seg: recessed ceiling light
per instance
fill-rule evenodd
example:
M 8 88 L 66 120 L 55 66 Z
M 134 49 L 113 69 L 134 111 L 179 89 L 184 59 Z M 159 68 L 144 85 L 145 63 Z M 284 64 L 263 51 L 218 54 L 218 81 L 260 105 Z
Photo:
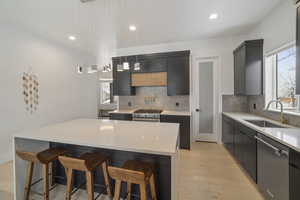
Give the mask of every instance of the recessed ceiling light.
M 76 39 L 76 37 L 72 35 L 71 34 L 68 38 L 70 39 L 68 40 L 75 41 Z
M 135 27 L 137 26 L 131 25 L 129 27 L 130 32 L 131 31 L 136 31 L 137 28 Z
M 216 13 L 212 13 L 209 17 L 210 20 L 214 20 L 218 18 L 220 16 Z

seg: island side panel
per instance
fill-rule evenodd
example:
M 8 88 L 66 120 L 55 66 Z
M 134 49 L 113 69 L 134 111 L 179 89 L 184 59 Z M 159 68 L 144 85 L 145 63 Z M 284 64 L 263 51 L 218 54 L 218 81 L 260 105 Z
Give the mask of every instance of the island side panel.
M 174 184 L 172 184 L 172 176 L 172 163 L 177 162 L 170 156 L 149 154 L 132 152 L 99 148 L 90 147 L 74 145 L 58 143 L 51 143 L 50 146 L 55 147 L 61 146 L 67 148 L 73 156 L 78 156 L 85 152 L 99 152 L 106 155 L 110 158 L 110 165 L 120 167 L 128 160 L 138 160 L 153 163 L 155 167 L 155 177 L 157 194 L 159 200 L 175 200 L 176 197 L 171 194 L 177 191 Z M 57 176 L 65 176 L 65 172 L 63 168 L 59 162 L 55 162 L 53 166 L 53 174 Z M 83 173 L 76 172 L 74 179 L 74 185 L 78 186 L 85 181 L 85 177 Z M 103 185 L 103 180 L 102 173 L 96 172 L 95 183 Z M 123 183 L 121 196 L 125 199 L 126 193 L 126 184 Z M 139 195 L 139 190 L 137 185 L 133 185 L 133 194 Z M 60 184 L 65 184 L 65 181 L 61 179 L 55 179 L 55 183 L 56 182 Z M 101 192 L 103 189 L 96 186 L 95 189 L 96 191 Z M 114 187 L 114 183 L 112 180 L 112 184 Z M 172 192 L 172 189 L 175 190 Z
M 24 190 L 26 178 L 27 176 L 28 162 L 25 161 L 21 159 L 16 155 L 16 151 L 40 152 L 46 149 L 50 146 L 49 142 L 27 139 L 18 138 L 14 138 L 13 145 L 14 158 L 13 162 L 14 172 L 14 200 L 18 200 L 23 199 L 24 194 Z M 41 165 L 35 164 L 34 169 L 33 181 L 40 179 L 42 176 L 42 170 Z M 41 183 L 36 185 L 31 189 L 34 191 L 43 191 Z

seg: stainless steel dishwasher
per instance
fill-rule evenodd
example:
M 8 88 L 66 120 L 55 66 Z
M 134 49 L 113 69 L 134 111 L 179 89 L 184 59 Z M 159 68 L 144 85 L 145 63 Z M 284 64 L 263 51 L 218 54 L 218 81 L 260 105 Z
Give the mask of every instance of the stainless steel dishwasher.
M 256 136 L 257 142 L 257 183 L 259 187 L 266 199 L 271 200 L 289 200 L 289 148 L 263 135 L 259 134 Z

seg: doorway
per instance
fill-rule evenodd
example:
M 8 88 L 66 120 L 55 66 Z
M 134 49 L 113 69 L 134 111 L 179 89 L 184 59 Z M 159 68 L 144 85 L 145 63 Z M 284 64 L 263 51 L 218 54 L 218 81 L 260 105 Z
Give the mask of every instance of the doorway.
M 196 141 L 215 142 L 219 142 L 218 125 L 219 96 L 219 82 L 218 73 L 219 69 L 218 65 L 219 61 L 218 57 L 214 57 L 210 58 L 200 58 L 196 59 L 196 64 L 195 71 L 193 74 L 194 79 L 193 83 L 194 87 L 194 112 L 193 110 L 194 120 L 193 126 L 194 132 L 194 140 Z

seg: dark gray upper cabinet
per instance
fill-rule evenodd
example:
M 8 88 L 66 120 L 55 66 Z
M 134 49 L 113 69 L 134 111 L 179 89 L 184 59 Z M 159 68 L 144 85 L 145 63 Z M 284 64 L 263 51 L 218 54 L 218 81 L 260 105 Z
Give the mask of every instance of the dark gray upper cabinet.
M 167 92 L 168 96 L 183 95 L 189 95 L 190 85 L 189 71 L 190 65 L 190 51 L 179 51 L 173 52 L 160 53 L 141 55 L 137 55 L 122 57 L 116 57 L 112 58 L 113 62 L 113 96 L 131 96 L 136 94 L 135 87 L 131 87 L 131 75 L 134 73 L 144 73 L 163 72 L 167 72 Z M 130 62 L 130 70 L 119 72 L 117 70 L 117 65 L 124 62 L 125 61 Z M 140 70 L 134 70 L 134 65 L 137 60 L 140 64 Z
M 172 57 L 168 59 L 168 63 L 167 78 L 168 88 L 167 90 L 168 96 L 183 95 L 189 95 L 190 91 L 190 80 L 189 76 L 190 72 L 189 68 L 190 66 L 190 57 L 191 56 L 187 55 L 186 56 L 178 57 Z
M 298 7 L 297 10 L 297 25 L 296 42 L 296 94 L 299 95 L 300 95 L 300 48 L 299 50 L 300 46 L 300 7 Z
M 133 70 L 131 71 L 134 73 L 141 73 L 162 72 L 166 72 L 167 70 L 167 58 L 153 58 L 149 57 L 151 58 L 145 58 L 141 60 L 138 60 L 138 61 L 140 64 L 140 70 L 137 71 Z
M 116 96 L 130 96 L 135 95 L 135 88 L 133 87 L 131 87 L 131 75 L 130 70 L 124 71 L 121 72 L 117 71 L 117 65 L 123 60 L 117 59 L 113 59 L 113 95 Z
M 239 46 L 234 52 L 234 91 L 235 95 L 263 95 L 263 40 L 249 40 L 251 41 L 246 41 Z

